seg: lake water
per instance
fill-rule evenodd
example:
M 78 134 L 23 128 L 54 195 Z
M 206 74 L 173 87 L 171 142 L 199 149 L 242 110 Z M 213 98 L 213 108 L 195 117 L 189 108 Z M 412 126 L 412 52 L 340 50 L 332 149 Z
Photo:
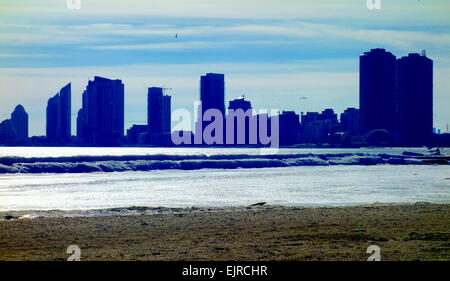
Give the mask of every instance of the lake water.
M 440 203 L 450 203 L 450 165 L 374 165 L 370 166 L 354 165 L 337 165 L 335 166 L 313 166 L 243 169 L 164 170 L 115 172 L 56 174 L 0 174 L 0 211 L 25 210 L 90 210 L 134 206 L 157 207 L 212 207 L 245 206 L 262 200 L 275 205 L 298 206 L 328 206 L 365 204 L 378 202 L 385 203 L 415 202 L 422 201 Z M 166 148 L 6 148 L 0 148 L 0 157 L 54 157 L 84 155 L 138 155 L 161 154 L 173 155 L 222 154 L 243 154 L 254 155 L 262 153 L 260 149 Z M 282 149 L 277 154 L 302 153 L 379 153 L 400 154 L 404 151 L 426 152 L 426 149 L 390 148 L 392 149 Z

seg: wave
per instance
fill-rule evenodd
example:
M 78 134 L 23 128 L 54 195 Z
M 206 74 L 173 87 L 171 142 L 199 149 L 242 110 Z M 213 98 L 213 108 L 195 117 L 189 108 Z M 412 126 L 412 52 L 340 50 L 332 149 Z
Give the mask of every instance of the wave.
M 267 168 L 274 167 L 311 166 L 346 165 L 376 165 L 380 164 L 407 165 L 448 164 L 448 158 L 442 159 L 438 162 L 418 156 L 381 154 L 347 153 L 312 154 L 281 154 L 259 155 L 238 154 L 234 155 L 153 155 L 135 156 L 131 155 L 119 156 L 84 156 L 62 157 L 35 157 L 31 158 L 17 157 L 6 157 L 0 158 L 0 173 L 76 173 L 103 172 L 137 171 L 163 170 L 172 169 L 188 170 L 207 169 Z

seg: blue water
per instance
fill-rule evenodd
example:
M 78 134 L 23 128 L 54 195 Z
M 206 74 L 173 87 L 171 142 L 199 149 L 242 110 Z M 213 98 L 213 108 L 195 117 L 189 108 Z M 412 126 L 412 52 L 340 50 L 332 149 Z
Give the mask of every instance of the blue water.
M 263 200 L 274 205 L 297 206 L 331 206 L 379 203 L 423 202 L 450 203 L 450 167 L 446 165 L 333 165 L 331 166 L 307 166 L 251 169 L 240 168 L 236 169 L 166 170 L 83 173 L 62 174 L 58 173 L 28 174 L 0 174 L 0 211 L 13 210 L 90 210 L 136 206 L 155 207 L 214 207 L 243 206 Z M 223 154 L 241 154 L 256 155 L 261 152 L 257 149 L 171 149 L 143 148 L 11 148 L 0 148 L 0 156 L 34 157 L 54 157 L 84 155 L 142 155 L 152 154 L 189 155 L 201 153 L 210 155 Z M 400 155 L 405 149 L 338 149 L 304 149 L 282 149 L 279 153 L 342 153 L 387 153 Z M 426 152 L 425 149 L 408 149 L 408 151 Z

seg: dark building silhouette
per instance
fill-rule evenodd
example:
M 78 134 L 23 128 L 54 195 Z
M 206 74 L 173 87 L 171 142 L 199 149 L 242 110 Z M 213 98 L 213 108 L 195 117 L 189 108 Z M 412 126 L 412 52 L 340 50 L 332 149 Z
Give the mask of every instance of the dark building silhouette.
M 49 142 L 61 143 L 65 143 L 70 142 L 71 138 L 71 84 L 69 83 L 64 87 L 53 97 L 48 100 L 46 112 L 46 135 Z
M 224 74 L 219 74 L 209 73 L 204 76 L 201 76 L 200 93 L 200 99 L 202 103 L 202 108 L 203 112 L 207 110 L 212 108 L 217 109 L 222 112 L 223 116 L 225 113 L 225 101 L 224 103 L 225 93 Z
M 96 76 L 93 81 L 89 81 L 86 89 L 83 94 L 82 103 L 82 107 L 78 113 L 77 122 L 77 136 L 82 142 L 93 145 L 116 145 L 120 143 L 123 137 L 124 129 L 124 85 L 121 80 L 112 80 Z
M 206 75 L 202 76 L 200 80 L 200 92 L 201 110 L 199 110 L 199 114 L 198 119 L 196 123 L 196 129 L 194 133 L 203 135 L 204 129 L 213 121 L 203 121 L 203 117 L 205 112 L 210 109 L 215 109 L 220 111 L 222 115 L 222 119 L 224 122 L 225 112 L 225 91 L 224 74 L 207 73 Z M 224 124 L 222 124 L 222 130 L 224 130 Z M 197 127 L 201 125 L 201 128 Z
M 340 120 L 342 127 L 343 132 L 351 136 L 355 136 L 359 134 L 359 124 L 360 120 L 359 115 L 359 109 L 353 108 L 347 108 L 340 116 Z
M 244 111 L 248 111 L 246 110 L 252 109 L 251 102 L 246 100 L 245 101 L 245 96 L 242 96 L 238 98 L 230 101 L 229 104 L 228 109 L 237 110 L 237 109 L 241 109 Z
M 293 111 L 283 111 L 279 116 L 279 137 L 280 145 L 292 145 L 298 143 L 298 134 L 300 130 L 300 116 Z
M 0 123 L 0 141 L 5 142 L 11 141 L 13 138 L 13 134 L 11 122 L 11 119 L 7 119 L 1 122 Z
M 361 133 L 363 134 L 376 129 L 383 129 L 392 132 L 396 132 L 396 121 L 397 116 L 396 99 L 396 58 L 393 54 L 382 49 L 373 49 L 369 52 L 365 52 L 360 58 L 360 103 Z
M 301 115 L 301 130 L 299 136 L 300 142 L 305 143 L 329 143 L 335 141 L 334 134 L 341 131 L 341 127 L 338 121 L 337 116 L 333 109 L 324 109 L 321 113 L 315 112 L 309 112 Z
M 227 130 L 225 134 L 226 143 L 236 145 L 236 144 L 243 145 L 250 145 L 248 144 L 256 145 L 258 141 L 257 130 L 258 123 L 257 122 L 257 117 L 253 115 L 253 111 L 252 109 L 251 102 L 246 100 L 244 96 L 242 96 L 229 102 L 227 118 L 226 125 Z
M 133 125 L 132 127 L 127 130 L 127 143 L 130 144 L 144 144 L 146 140 L 146 138 L 148 134 L 148 126 L 146 125 Z
M 28 115 L 25 110 L 23 106 L 19 104 L 15 108 L 11 115 L 11 118 L 3 121 L 0 124 L 0 141 L 4 143 L 11 144 L 21 144 L 28 141 Z
M 398 131 L 401 143 L 404 145 L 423 145 L 430 142 L 433 132 L 433 61 L 424 54 L 410 54 L 397 60 L 397 70 L 398 76 L 397 80 L 398 94 Z
M 11 115 L 11 124 L 13 139 L 15 141 L 26 141 L 28 138 L 28 122 L 29 120 L 28 115 L 25 110 L 23 106 L 19 104 L 14 110 Z
M 156 87 L 148 88 L 148 132 L 149 142 L 152 144 L 168 144 L 170 140 L 171 126 L 171 97 L 163 94 L 163 88 Z

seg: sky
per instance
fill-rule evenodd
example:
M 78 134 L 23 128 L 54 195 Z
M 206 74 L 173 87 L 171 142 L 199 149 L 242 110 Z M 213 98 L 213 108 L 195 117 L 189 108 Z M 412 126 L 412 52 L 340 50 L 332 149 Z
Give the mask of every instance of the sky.
M 80 9 L 68 9 L 67 0 L 2 0 L 0 4 L 0 121 L 8 118 L 17 104 L 22 104 L 30 116 L 30 135 L 45 135 L 45 113 L 47 100 L 68 83 L 72 82 L 72 133 L 76 131 L 76 114 L 81 106 L 81 95 L 89 80 L 96 76 L 123 80 L 125 87 L 125 127 L 129 128 L 132 124 L 146 124 L 146 95 L 148 87 L 167 87 L 166 94 L 172 95 L 172 109 L 182 108 L 194 112 L 194 101 L 199 99 L 199 77 L 210 72 L 225 73 L 226 101 L 245 95 L 255 109 L 294 110 L 298 113 L 333 108 L 338 114 L 348 107 L 359 107 L 359 55 L 373 48 L 384 48 L 399 57 L 426 49 L 428 56 L 434 60 L 434 126 L 445 131 L 450 117 L 450 0 L 381 0 L 381 9 L 368 9 L 366 0 L 164 0 L 80 0 Z

